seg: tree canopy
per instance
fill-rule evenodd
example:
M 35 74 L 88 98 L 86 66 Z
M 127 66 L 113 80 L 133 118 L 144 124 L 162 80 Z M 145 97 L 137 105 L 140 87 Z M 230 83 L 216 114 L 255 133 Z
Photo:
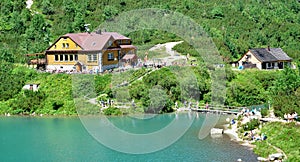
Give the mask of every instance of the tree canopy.
M 249 48 L 254 48 L 265 47 L 269 45 L 272 47 L 280 47 L 295 60 L 299 60 L 300 42 L 300 3 L 295 0 L 289 0 L 285 2 L 278 0 L 252 0 L 248 1 L 238 0 L 221 1 L 217 0 L 206 1 L 186 0 L 183 1 L 173 0 L 167 2 L 163 1 L 149 1 L 143 0 L 138 2 L 134 2 L 130 0 L 116 0 L 108 1 L 88 0 L 65 0 L 61 1 L 55 0 L 35 0 L 30 9 L 26 8 L 25 1 L 16 0 L 12 1 L 8 0 L 1 1 L 0 20 L 0 47 L 1 55 L 14 56 L 13 61 L 19 62 L 24 61 L 22 56 L 27 53 L 43 52 L 50 44 L 60 36 L 69 32 L 83 32 L 85 23 L 91 24 L 90 27 L 93 31 L 103 22 L 111 19 L 115 16 L 127 11 L 144 8 L 153 8 L 166 9 L 178 12 L 190 17 L 202 26 L 205 30 L 213 39 L 221 55 L 228 61 L 235 60 L 245 53 Z M 160 31 L 139 31 L 129 34 L 135 44 L 141 44 L 154 41 L 158 38 L 170 39 L 175 37 L 168 33 Z M 183 50 L 188 51 L 189 47 L 184 45 Z

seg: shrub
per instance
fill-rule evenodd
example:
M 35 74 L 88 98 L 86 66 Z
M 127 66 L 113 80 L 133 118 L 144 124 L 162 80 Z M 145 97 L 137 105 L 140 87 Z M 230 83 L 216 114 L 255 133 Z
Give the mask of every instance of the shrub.
M 122 115 L 122 114 L 121 110 L 115 107 L 110 107 L 104 110 L 103 111 L 104 115 Z
M 263 108 L 262 107 L 261 112 L 262 117 L 266 117 L 269 113 L 269 110 L 265 108 Z
M 256 127 L 257 129 L 260 124 L 259 120 L 258 119 L 254 119 L 249 122 L 243 125 L 243 129 L 246 131 L 254 130 Z

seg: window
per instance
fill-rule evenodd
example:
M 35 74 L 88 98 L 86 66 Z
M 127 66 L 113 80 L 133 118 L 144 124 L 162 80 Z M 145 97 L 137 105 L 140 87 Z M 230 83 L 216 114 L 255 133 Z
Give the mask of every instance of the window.
M 77 54 L 75 55 L 74 56 L 75 61 L 78 61 L 78 55 Z
M 112 45 L 112 41 L 111 40 L 108 42 L 108 46 L 111 46 Z
M 58 46 L 54 45 L 54 49 L 56 49 L 56 47 Z
M 65 43 L 62 43 L 62 48 L 65 48 Z
M 97 60 L 97 54 L 89 54 L 91 55 L 87 55 L 88 59 L 88 62 L 96 62 Z
M 69 59 L 68 60 L 68 55 L 63 55 L 65 56 L 65 60 L 63 61 L 68 61 Z
M 59 59 L 58 55 L 55 55 L 55 61 L 59 61 Z
M 60 55 L 60 59 L 59 57 L 60 61 L 63 61 L 64 60 L 63 55 Z
M 69 48 L 69 43 L 66 43 L 66 48 Z
M 95 54 L 92 55 L 92 60 L 95 61 L 97 61 L 97 55 Z
M 108 53 L 108 61 L 113 61 L 114 60 L 114 56 L 113 53 Z
M 274 63 L 266 63 L 268 69 L 269 68 L 273 68 L 274 67 Z
M 70 55 L 70 61 L 73 61 L 73 55 Z

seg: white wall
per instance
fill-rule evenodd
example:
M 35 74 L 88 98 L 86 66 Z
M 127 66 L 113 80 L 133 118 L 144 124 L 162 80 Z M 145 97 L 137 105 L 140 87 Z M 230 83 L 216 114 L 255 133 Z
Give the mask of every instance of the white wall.
M 241 65 L 242 67 L 242 62 L 246 61 L 247 54 L 248 55 L 250 55 L 250 58 L 248 58 L 248 62 L 251 62 L 252 64 L 256 64 L 256 65 L 258 69 L 262 69 L 262 66 L 260 61 L 249 51 L 242 57 L 241 61 L 240 59 L 238 63 L 240 67 Z

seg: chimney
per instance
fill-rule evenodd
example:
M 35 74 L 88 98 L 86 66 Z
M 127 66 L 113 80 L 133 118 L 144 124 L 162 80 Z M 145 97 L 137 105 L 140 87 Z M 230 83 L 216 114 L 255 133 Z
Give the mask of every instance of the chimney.
M 101 29 L 97 29 L 99 30 L 96 30 L 96 34 L 101 34 Z
M 268 51 L 270 51 L 270 46 L 268 46 Z
M 88 32 L 90 35 L 90 30 L 88 26 L 91 24 L 86 24 L 84 25 L 86 32 Z

